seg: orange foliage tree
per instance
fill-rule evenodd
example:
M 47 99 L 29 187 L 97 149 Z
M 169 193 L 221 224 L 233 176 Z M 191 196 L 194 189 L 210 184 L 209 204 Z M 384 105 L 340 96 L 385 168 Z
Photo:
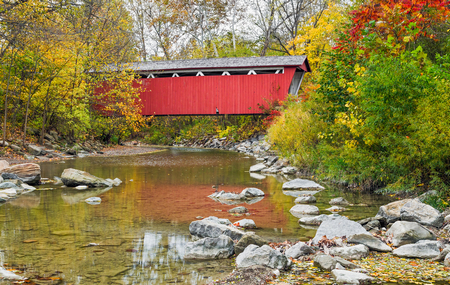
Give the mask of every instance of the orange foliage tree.
M 345 32 L 346 36 L 341 39 L 340 44 L 335 48 L 344 49 L 344 46 L 350 44 L 353 48 L 357 48 L 369 51 L 386 44 L 401 50 L 407 47 L 406 43 L 415 41 L 420 37 L 435 38 L 432 27 L 446 22 L 450 14 L 450 1 L 434 0 L 374 0 L 362 5 L 355 10 L 350 12 L 351 18 L 350 28 Z

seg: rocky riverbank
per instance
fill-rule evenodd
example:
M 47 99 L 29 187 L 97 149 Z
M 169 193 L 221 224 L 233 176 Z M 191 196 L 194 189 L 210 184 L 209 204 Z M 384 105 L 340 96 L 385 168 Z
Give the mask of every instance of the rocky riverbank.
M 307 242 L 293 241 L 276 244 L 268 242 L 251 231 L 245 231 L 246 227 L 239 221 L 233 224 L 229 220 L 211 217 L 191 222 L 189 229 L 194 241 L 186 245 L 185 259 L 205 260 L 235 257 L 236 270 L 227 277 L 210 284 L 304 284 L 329 284 L 334 282 L 340 284 L 398 283 L 409 284 L 443 284 L 450 279 L 450 216 L 440 212 L 416 198 L 397 201 L 381 206 L 376 216 L 357 221 L 353 221 L 339 214 L 321 215 L 317 209 L 312 212 L 300 211 L 303 205 L 305 210 L 315 206 L 297 203 L 298 212 L 303 212 L 298 223 L 318 226 L 315 237 Z M 249 188 L 243 190 L 240 194 L 232 193 L 213 194 L 211 198 L 222 197 L 222 201 L 241 201 L 255 197 L 263 197 L 259 189 Z M 284 184 L 283 188 L 298 186 L 292 191 L 307 192 L 319 192 L 323 188 L 315 182 L 301 179 L 296 179 Z M 338 197 L 330 201 L 330 205 L 352 206 L 345 199 Z M 238 211 L 245 214 L 245 207 L 241 206 L 229 211 Z M 302 197 L 314 196 L 310 193 L 305 193 Z
M 157 148 L 135 141 L 127 142 L 122 145 L 107 146 L 98 141 L 90 140 L 80 143 L 71 142 L 70 144 L 63 138 L 58 135 L 58 133 L 52 131 L 45 136 L 44 144 L 28 143 L 24 146 L 17 140 L 6 141 L 2 148 L 2 141 L 0 141 L 0 160 L 6 160 L 10 165 L 30 162 L 39 163 L 39 162 L 70 159 L 81 157 L 94 156 L 125 156 L 143 154 L 158 151 Z
M 240 220 L 233 224 L 226 220 L 210 217 L 206 219 L 192 222 L 190 228 L 191 233 L 197 240 L 190 247 L 195 248 L 196 254 L 185 257 L 194 259 L 225 258 L 235 256 L 237 269 L 226 278 L 216 281 L 210 284 L 328 284 L 332 283 L 345 284 L 391 283 L 412 284 L 446 284 L 450 279 L 450 216 L 448 211 L 442 213 L 423 202 L 427 196 L 434 195 L 433 191 L 414 199 L 405 199 L 381 206 L 377 216 L 357 221 L 353 221 L 337 213 L 342 212 L 353 206 L 340 197 L 330 201 L 329 215 L 321 213 L 317 207 L 313 205 L 316 201 L 314 194 L 327 189 L 313 181 L 296 178 L 302 175 L 297 168 L 290 165 L 288 160 L 280 158 L 270 147 L 262 135 L 242 142 L 236 143 L 221 139 L 213 138 L 177 145 L 182 146 L 221 149 L 240 152 L 255 157 L 260 162 L 249 169 L 250 175 L 258 179 L 264 179 L 266 175 L 282 175 L 290 181 L 284 184 L 281 191 L 296 198 L 290 213 L 299 219 L 299 226 L 317 226 L 316 236 L 306 243 L 299 241 L 289 241 L 279 244 L 269 243 L 252 232 L 246 232 Z M 226 204 L 237 204 L 254 200 L 256 204 L 263 196 L 245 197 L 244 190 L 241 194 L 221 192 L 212 194 L 210 198 Z M 227 254 L 211 254 L 210 250 L 219 244 L 226 245 L 225 248 L 214 248 Z M 207 247 L 209 252 L 206 256 L 201 254 Z M 245 213 L 245 207 L 239 207 L 241 212 Z

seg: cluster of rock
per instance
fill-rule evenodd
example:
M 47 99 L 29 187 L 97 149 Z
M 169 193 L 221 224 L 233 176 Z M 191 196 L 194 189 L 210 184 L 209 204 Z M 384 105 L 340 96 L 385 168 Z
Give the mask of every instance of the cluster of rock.
M 197 249 L 212 244 L 226 244 L 226 248 L 219 253 L 209 254 L 208 258 L 230 257 L 233 245 L 236 256 L 236 265 L 238 269 L 265 266 L 275 270 L 286 269 L 289 265 L 291 259 L 298 259 L 310 254 L 316 266 L 331 273 L 337 284 L 365 284 L 373 282 L 374 278 L 368 275 L 368 272 L 349 261 L 361 259 L 369 255 L 370 251 L 389 252 L 395 256 L 402 257 L 428 259 L 443 261 L 446 266 L 450 266 L 450 247 L 442 240 L 438 240 L 435 233 L 441 231 L 450 232 L 450 225 L 443 227 L 444 222 L 450 222 L 450 216 L 444 218 L 440 212 L 417 199 L 408 199 L 394 202 L 380 207 L 378 214 L 374 217 L 367 218 L 359 221 L 354 221 L 335 213 L 342 211 L 347 207 L 352 205 L 342 197 L 334 198 L 329 202 L 332 207 L 327 210 L 333 213 L 329 215 L 321 214 L 317 207 L 311 204 L 316 202 L 315 194 L 323 190 L 322 186 L 313 181 L 302 179 L 295 179 L 283 184 L 283 190 L 284 194 L 296 197 L 295 201 L 296 205 L 291 208 L 290 213 L 299 218 L 299 223 L 318 226 L 315 237 L 307 243 L 299 242 L 290 247 L 275 249 L 265 244 L 260 243 L 252 232 L 252 241 L 248 241 L 248 233 L 244 243 L 243 238 L 245 234 L 228 222 L 224 222 L 219 226 L 217 221 L 197 221 L 192 223 L 190 228 L 191 234 L 203 239 L 217 238 L 217 241 L 208 240 L 196 241 Z M 198 259 L 200 255 L 188 255 L 187 257 Z M 235 194 L 235 199 L 242 199 L 242 194 Z M 213 196 L 221 196 L 227 193 L 214 193 Z
M 16 198 L 20 195 L 36 190 L 35 186 L 41 184 L 41 169 L 39 165 L 40 164 L 30 163 L 19 164 L 10 166 L 8 162 L 4 160 L 0 160 L 0 202 L 6 202 L 12 199 Z M 58 182 L 55 183 L 62 183 L 67 187 L 73 187 L 77 190 L 85 190 L 91 187 L 106 187 L 105 189 L 101 189 L 101 193 L 111 188 L 109 187 L 121 185 L 122 181 L 117 178 L 113 179 L 103 179 L 92 175 L 86 172 L 76 169 L 68 168 L 63 171 L 61 178 L 55 177 Z M 98 197 L 85 197 L 87 203 L 92 204 L 99 204 L 102 200 Z
M 262 190 L 255 188 L 246 188 L 240 193 L 225 192 L 225 191 L 216 192 L 208 196 L 210 198 L 223 204 L 234 205 L 242 203 L 253 204 L 262 200 L 265 194 Z
M 234 254 L 237 255 L 236 262 L 237 268 L 243 268 L 256 265 L 263 265 L 275 269 L 287 269 L 290 264 L 289 260 L 285 255 L 269 246 L 267 241 L 252 232 L 245 232 L 239 229 L 235 226 L 227 219 L 219 219 L 215 217 L 209 217 L 202 220 L 195 221 L 190 224 L 189 228 L 191 235 L 199 239 L 186 245 L 184 256 L 185 259 L 211 259 L 228 258 Z
M 179 144 L 174 144 L 174 146 L 182 147 L 205 148 L 221 149 L 226 150 L 239 152 L 250 156 L 254 156 L 260 163 L 254 166 L 250 170 L 251 176 L 258 179 L 262 179 L 265 178 L 264 174 L 296 174 L 299 170 L 295 167 L 290 166 L 289 161 L 278 156 L 271 150 L 271 146 L 265 139 L 265 135 L 258 135 L 243 141 L 235 142 L 226 138 L 217 138 L 211 137 L 200 140 L 190 141 L 186 140 Z
M 53 158 L 62 158 L 83 157 L 93 153 L 101 153 L 101 151 L 104 147 L 99 141 L 87 141 L 83 143 L 70 143 L 70 144 L 55 131 L 50 131 L 44 135 L 43 145 L 27 144 L 22 147 L 20 141 L 5 141 L 5 147 L 9 148 L 14 152 L 25 157 L 28 160 L 38 159 L 43 161 Z M 29 127 L 29 133 L 39 136 L 41 132 Z M 3 141 L 0 141 L 0 146 L 3 146 Z
M 212 137 L 207 137 L 197 140 L 192 141 L 186 140 L 178 144 L 174 144 L 174 146 L 182 147 L 203 148 L 224 149 L 222 150 L 238 151 L 246 153 L 250 155 L 254 153 L 265 152 L 270 151 L 270 146 L 268 143 L 264 143 L 265 135 L 258 135 L 246 140 L 240 142 L 236 142 L 225 137 L 220 138 Z M 255 147 L 258 146 L 258 148 Z
M 39 164 L 27 163 L 10 166 L 8 162 L 4 160 L 0 160 L 0 203 L 16 198 L 20 195 L 34 191 L 36 188 L 30 185 L 36 185 L 40 183 L 41 176 L 41 172 Z

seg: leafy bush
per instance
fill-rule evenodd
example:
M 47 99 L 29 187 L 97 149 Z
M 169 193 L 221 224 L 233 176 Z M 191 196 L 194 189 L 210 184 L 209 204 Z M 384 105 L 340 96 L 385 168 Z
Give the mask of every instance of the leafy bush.
M 320 74 L 310 86 L 318 86 L 309 90 L 305 97 L 308 102 L 289 105 L 280 118 L 269 130 L 270 138 L 283 155 L 294 160 L 296 164 L 314 169 L 317 175 L 350 183 L 366 190 L 386 187 L 384 192 L 403 190 L 420 192 L 429 189 L 439 190 L 443 206 L 450 195 L 450 99 L 450 57 L 437 54 L 428 57 L 418 43 L 434 38 L 435 27 L 442 27 L 450 12 L 448 7 L 432 5 L 428 6 L 421 0 L 420 9 L 412 11 L 426 18 L 397 21 L 407 14 L 398 13 L 398 9 L 408 12 L 411 8 L 402 2 L 396 11 L 391 1 L 375 0 L 364 4 L 351 14 L 349 23 L 342 28 L 334 49 L 329 52 L 325 61 L 321 63 Z M 441 34 L 440 38 L 444 43 L 434 50 L 445 50 L 449 37 Z M 373 10 L 385 9 L 383 13 L 368 13 Z M 427 51 L 432 50 L 431 44 L 427 41 Z M 397 37 L 391 35 L 390 31 L 398 31 Z

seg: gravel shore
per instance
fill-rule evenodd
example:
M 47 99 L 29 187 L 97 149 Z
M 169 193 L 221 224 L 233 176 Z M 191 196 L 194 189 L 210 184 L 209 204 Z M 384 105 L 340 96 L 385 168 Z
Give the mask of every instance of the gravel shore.
M 101 153 L 94 153 L 89 156 L 111 157 L 112 156 L 123 156 L 143 154 L 155 152 L 161 150 L 158 148 L 146 146 L 113 146 L 115 147 L 110 147 L 102 149 Z M 28 160 L 21 156 L 13 153 L 9 154 L 8 153 L 0 157 L 0 160 L 5 160 L 12 165 L 17 164 L 31 162 L 42 162 L 43 160 L 36 159 L 32 160 Z M 45 161 L 63 160 L 65 158 L 54 158 Z

